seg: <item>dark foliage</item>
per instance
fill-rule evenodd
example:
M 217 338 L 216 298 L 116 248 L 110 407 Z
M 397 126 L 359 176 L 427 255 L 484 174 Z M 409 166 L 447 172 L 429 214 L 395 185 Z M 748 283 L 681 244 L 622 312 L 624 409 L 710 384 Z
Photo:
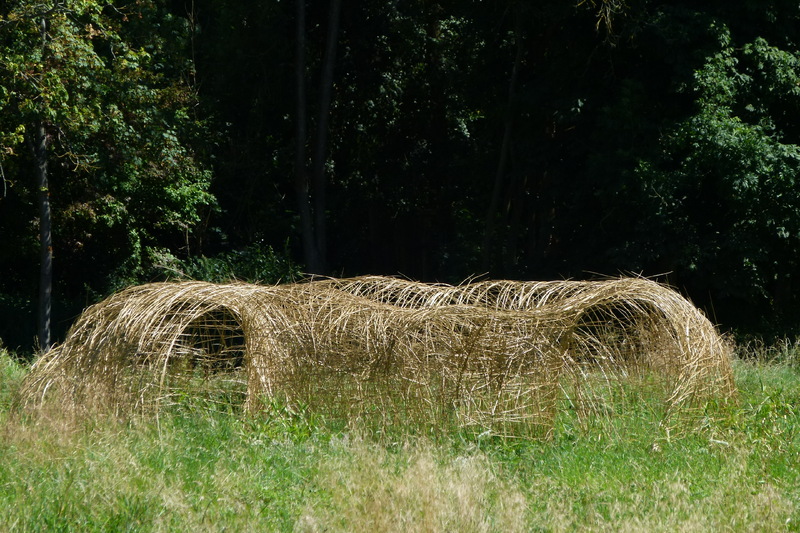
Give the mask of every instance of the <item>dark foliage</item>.
M 325 158 L 325 262 L 331 275 L 402 274 L 419 280 L 457 282 L 475 274 L 518 279 L 584 278 L 630 272 L 666 278 L 728 329 L 765 335 L 796 333 L 800 309 L 796 259 L 800 250 L 800 203 L 795 192 L 800 162 L 800 6 L 790 2 L 589 1 L 576 3 L 505 0 L 501 2 L 368 2 L 342 5 Z M 303 247 L 295 175 L 296 159 L 295 2 L 145 1 L 130 4 L 89 1 L 57 4 L 72 11 L 59 36 L 73 55 L 55 54 L 36 71 L 36 32 L 22 23 L 37 5 L 26 1 L 6 2 L 0 11 L 0 105 L 0 164 L 0 290 L 3 315 L 0 336 L 10 346 L 28 345 L 32 336 L 27 302 L 35 301 L 38 281 L 37 214 L 31 150 L 25 145 L 35 114 L 50 109 L 56 330 L 69 323 L 76 310 L 122 285 L 162 278 L 169 269 L 194 278 L 255 277 L 271 283 L 301 269 Z M 306 153 L 313 154 L 330 13 L 326 2 L 305 5 Z M 48 75 L 47 93 L 31 90 L 30 77 Z

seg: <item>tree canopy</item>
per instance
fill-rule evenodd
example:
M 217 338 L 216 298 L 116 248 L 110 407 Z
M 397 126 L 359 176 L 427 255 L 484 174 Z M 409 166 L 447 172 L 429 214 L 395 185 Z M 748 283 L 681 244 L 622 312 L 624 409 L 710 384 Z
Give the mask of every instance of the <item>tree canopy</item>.
M 800 5 L 783 1 L 696 2 L 643 0 L 455 2 L 451 0 L 343 3 L 131 0 L 13 0 L 0 5 L 0 313 L 8 317 L 0 338 L 17 346 L 31 343 L 39 275 L 42 221 L 35 149 L 39 125 L 47 145 L 56 329 L 63 329 L 76 309 L 123 285 L 172 276 L 216 278 L 220 273 L 273 282 L 302 270 L 338 275 L 399 274 L 424 281 L 458 282 L 476 274 L 515 279 L 583 278 L 624 273 L 664 276 L 728 329 L 763 334 L 796 334 L 800 309 L 797 264 L 800 247 L 800 201 L 795 191 L 800 159 Z M 320 256 L 309 259 L 309 238 Z

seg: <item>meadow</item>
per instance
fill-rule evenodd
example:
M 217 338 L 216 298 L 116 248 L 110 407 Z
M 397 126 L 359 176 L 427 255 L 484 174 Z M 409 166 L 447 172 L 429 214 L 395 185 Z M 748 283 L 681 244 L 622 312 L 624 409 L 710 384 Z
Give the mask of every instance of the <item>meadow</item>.
M 329 420 L 308 410 L 276 406 L 261 416 L 249 416 L 235 410 L 198 410 L 192 405 L 176 406 L 153 417 L 75 417 L 59 411 L 56 405 L 25 413 L 14 407 L 14 397 L 29 369 L 5 350 L 0 355 L 0 530 L 7 531 L 742 531 L 800 531 L 800 348 L 791 342 L 768 348 L 740 348 L 733 363 L 739 399 L 734 406 L 693 413 L 665 426 L 644 402 L 626 406 L 627 412 L 592 422 L 562 411 L 550 439 L 518 439 L 466 432 L 459 428 L 374 427 Z

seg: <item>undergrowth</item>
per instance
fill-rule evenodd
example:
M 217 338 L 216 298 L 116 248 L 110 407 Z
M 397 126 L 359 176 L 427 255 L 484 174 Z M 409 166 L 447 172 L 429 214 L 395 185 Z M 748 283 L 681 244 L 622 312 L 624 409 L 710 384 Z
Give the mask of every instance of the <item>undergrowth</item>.
M 13 405 L 13 397 L 28 369 L 2 351 L 0 357 L 0 531 L 512 531 L 800 531 L 800 373 L 796 348 L 782 351 L 753 352 L 734 361 L 738 397 L 735 406 L 695 413 L 670 425 L 660 424 L 661 414 L 646 397 L 630 396 L 613 416 L 578 417 L 568 409 L 561 410 L 550 439 L 505 438 L 489 432 L 453 427 L 410 431 L 398 424 L 388 428 L 329 420 L 305 406 L 291 407 L 274 400 L 257 418 L 233 411 L 198 409 L 177 404 L 154 418 L 69 418 L 54 410 L 23 413 Z

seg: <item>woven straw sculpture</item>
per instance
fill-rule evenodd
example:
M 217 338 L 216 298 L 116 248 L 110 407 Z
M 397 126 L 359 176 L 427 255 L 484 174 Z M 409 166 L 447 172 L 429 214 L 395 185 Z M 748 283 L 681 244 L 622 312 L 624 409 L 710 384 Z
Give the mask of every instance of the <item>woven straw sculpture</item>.
M 729 399 L 735 392 L 730 365 L 730 346 L 696 307 L 667 286 L 636 277 L 589 282 L 562 281 L 546 282 L 486 281 L 461 285 L 426 284 L 393 278 L 372 276 L 346 279 L 325 279 L 275 286 L 189 282 L 150 284 L 126 289 L 87 309 L 71 329 L 64 343 L 38 359 L 22 388 L 22 402 L 33 407 L 54 398 L 68 410 L 109 410 L 115 413 L 154 412 L 173 404 L 242 409 L 255 413 L 276 403 L 300 406 L 348 420 L 378 420 L 382 424 L 455 424 L 509 434 L 547 434 L 561 406 L 573 408 L 585 417 L 603 410 L 598 386 L 622 389 L 647 382 L 661 400 L 666 414 L 701 405 L 710 399 Z

